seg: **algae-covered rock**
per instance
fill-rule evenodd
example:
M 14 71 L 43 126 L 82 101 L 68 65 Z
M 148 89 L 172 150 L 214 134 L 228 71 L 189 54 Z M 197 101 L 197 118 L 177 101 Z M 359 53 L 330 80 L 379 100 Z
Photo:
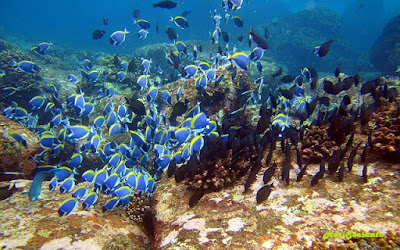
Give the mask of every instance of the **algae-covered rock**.
M 362 184 L 360 175 L 362 166 L 356 165 L 352 173 L 346 173 L 344 183 L 337 182 L 337 176 L 326 177 L 314 187 L 310 187 L 310 181 L 320 167 L 316 165 L 309 165 L 306 174 L 301 182 L 295 182 L 297 169 L 290 170 L 290 186 L 280 180 L 280 171 L 276 171 L 273 179 L 274 187 L 268 199 L 258 205 L 256 201 L 256 193 L 262 187 L 264 166 L 259 173 L 255 182 L 247 193 L 243 193 L 246 177 L 236 182 L 236 184 L 216 192 L 206 193 L 194 208 L 189 208 L 189 199 L 193 192 L 184 182 L 177 184 L 174 178 L 163 178 L 159 183 L 152 197 L 155 202 L 153 207 L 155 232 L 154 249 L 220 249 L 224 248 L 235 249 L 301 249 L 317 245 L 327 248 L 334 245 L 339 246 L 346 246 L 348 240 L 343 237 L 335 237 L 323 238 L 328 231 L 339 232 L 353 231 L 357 232 L 378 232 L 388 236 L 388 230 L 397 231 L 400 219 L 393 215 L 399 213 L 399 200 L 391 198 L 399 195 L 398 185 L 393 183 L 393 173 L 398 166 L 377 163 L 369 165 L 370 178 L 368 183 Z M 392 244 L 386 236 L 368 239 L 369 244 L 381 246 Z M 280 167 L 282 154 L 275 159 Z M 396 243 L 399 244 L 399 236 Z
M 37 136 L 27 128 L 18 123 L 7 118 L 0 114 L 0 124 L 2 129 L 0 131 L 0 171 L 21 172 L 27 177 L 32 177 L 34 171 L 37 163 L 33 161 L 31 157 L 40 152 L 41 149 L 39 145 Z M 5 129 L 9 131 L 14 131 L 19 133 L 26 139 L 27 143 L 26 147 L 20 143 L 19 143 L 10 136 L 4 133 Z M 12 175 L 0 175 L 0 180 L 5 180 L 16 177 Z
M 383 73 L 394 73 L 400 65 L 400 14 L 390 20 L 383 30 L 382 34 L 379 36 L 371 50 L 371 55 L 370 57 L 371 63 Z
M 4 200 L 0 201 L 0 208 L 2 212 L 0 219 L 0 246 L 9 249 L 21 248 L 32 249 L 120 249 L 148 249 L 150 243 L 148 238 L 141 228 L 128 219 L 123 209 L 115 208 L 114 211 L 104 213 L 100 210 L 107 200 L 107 198 L 101 195 L 94 208 L 90 210 L 83 210 L 80 203 L 78 207 L 73 213 L 67 216 L 60 217 L 57 211 L 61 202 L 71 196 L 70 192 L 66 194 L 61 194 L 57 191 L 48 191 L 48 186 L 49 182 L 44 182 L 40 199 L 30 202 L 26 194 L 24 196 L 21 192 L 29 190 L 31 181 L 23 180 L 16 180 L 15 182 L 18 189 L 12 196 Z

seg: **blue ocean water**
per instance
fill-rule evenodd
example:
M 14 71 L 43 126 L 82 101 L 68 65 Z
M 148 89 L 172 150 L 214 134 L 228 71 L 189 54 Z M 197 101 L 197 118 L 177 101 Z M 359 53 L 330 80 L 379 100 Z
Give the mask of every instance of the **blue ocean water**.
M 191 28 L 183 31 L 178 29 L 180 40 L 196 39 L 209 40 L 209 32 L 213 31 L 214 26 L 208 12 L 217 9 L 221 15 L 225 14 L 221 8 L 221 1 L 209 0 L 178 0 L 178 7 L 170 10 L 157 8 L 152 8 L 151 4 L 158 1 L 124 1 L 120 0 L 114 1 L 99 0 L 81 1 L 74 0 L 68 1 L 56 1 L 44 0 L 39 3 L 35 1 L 22 0 L 20 1 L 4 1 L 0 10 L 0 34 L 4 36 L 17 36 L 24 40 L 39 41 L 48 41 L 69 47 L 96 50 L 107 52 L 129 53 L 133 50 L 143 45 L 160 42 L 169 42 L 164 32 L 165 26 L 169 25 L 176 28 L 169 20 L 171 16 L 179 15 L 183 10 L 191 10 L 188 18 Z M 369 50 L 386 22 L 392 17 L 400 12 L 400 4 L 395 0 L 339 0 L 335 1 L 325 0 L 245 0 L 242 8 L 233 13 L 242 17 L 245 22 L 244 31 L 251 27 L 266 24 L 305 9 L 319 7 L 331 8 L 343 18 L 343 34 L 351 43 L 354 48 L 360 50 Z M 116 30 L 123 30 L 125 26 L 131 32 L 131 36 L 127 38 L 125 46 L 117 48 L 110 48 L 107 38 L 98 41 L 91 39 L 92 30 L 101 29 L 106 31 L 105 38 Z M 136 36 L 138 28 L 134 23 L 132 13 L 134 9 L 140 9 L 140 17 L 149 21 L 152 26 L 148 38 L 141 42 Z M 110 20 L 108 27 L 102 24 L 102 17 L 106 17 Z M 156 34 L 155 28 L 157 22 L 160 27 L 160 34 Z

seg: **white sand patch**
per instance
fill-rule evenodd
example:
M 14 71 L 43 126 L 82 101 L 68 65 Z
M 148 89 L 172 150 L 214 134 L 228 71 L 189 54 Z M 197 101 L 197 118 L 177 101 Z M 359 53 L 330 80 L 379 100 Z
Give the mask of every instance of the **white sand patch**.
M 197 218 L 189 220 L 183 225 L 183 227 L 184 229 L 189 230 L 199 230 L 199 231 L 205 228 L 205 219 L 203 218 Z
M 244 226 L 244 224 L 242 220 L 242 218 L 233 218 L 228 221 L 228 227 L 227 231 L 237 232 L 241 230 Z
M 187 213 L 183 215 L 178 217 L 172 224 L 175 225 L 180 225 L 180 226 L 186 223 L 186 222 L 196 216 L 193 214 L 187 214 Z
M 160 247 L 163 247 L 169 244 L 175 244 L 177 241 L 177 236 L 179 235 L 179 231 L 177 231 L 173 230 L 175 231 L 170 232 L 167 237 L 164 238 Z

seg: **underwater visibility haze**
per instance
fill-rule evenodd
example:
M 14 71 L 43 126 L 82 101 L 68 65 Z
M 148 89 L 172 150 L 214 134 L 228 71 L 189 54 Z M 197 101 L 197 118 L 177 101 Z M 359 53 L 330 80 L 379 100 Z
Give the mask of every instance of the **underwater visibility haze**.
M 0 244 L 3 248 L 146 249 L 308 249 L 321 248 L 400 249 L 399 217 L 400 117 L 399 77 L 400 73 L 400 5 L 397 0 L 248 0 L 40 1 L 5 1 L 0 10 L 0 214 Z

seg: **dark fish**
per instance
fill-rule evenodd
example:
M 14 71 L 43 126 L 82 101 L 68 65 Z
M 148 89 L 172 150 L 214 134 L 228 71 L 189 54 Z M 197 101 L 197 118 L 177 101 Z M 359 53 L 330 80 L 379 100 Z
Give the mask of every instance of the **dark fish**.
M 237 27 L 243 27 L 243 20 L 238 16 L 234 16 L 233 18 L 234 22 Z
M 239 35 L 237 38 L 239 42 L 242 42 L 244 37 L 242 36 L 244 35 Z
M 17 189 L 14 184 L 9 184 L 8 186 L 2 187 L 0 189 L 0 200 L 4 200 L 10 197 Z
M 274 162 L 272 166 L 266 169 L 266 170 L 263 175 L 263 180 L 264 184 L 267 184 L 271 179 L 274 175 L 276 168 L 276 163 Z
M 102 38 L 105 33 L 105 30 L 97 30 L 99 29 L 95 30 L 92 32 L 92 37 L 94 40 L 98 40 L 98 39 Z
M 203 48 L 201 44 L 199 47 L 198 45 L 198 51 L 201 53 L 203 50 Z
M 354 133 L 352 133 L 350 137 L 346 143 L 345 148 L 341 151 L 340 156 L 340 160 L 342 160 L 343 159 L 345 155 L 351 147 L 353 143 L 354 139 Z
M 388 98 L 389 102 L 393 102 L 393 101 L 398 95 L 398 91 L 395 87 L 391 87 L 390 89 L 389 87 L 388 94 Z
M 307 164 L 305 165 L 304 165 L 303 169 L 302 167 L 298 175 L 297 176 L 296 181 L 299 182 L 303 179 L 302 178 L 306 172 L 307 168 Z
M 133 16 L 135 19 L 139 17 L 140 15 L 140 10 L 139 9 L 135 9 L 133 12 Z
M 183 17 L 185 17 L 191 13 L 191 10 L 186 10 L 182 12 L 181 15 Z
M 377 80 L 371 80 L 373 81 L 369 81 L 363 84 L 361 88 L 361 94 L 364 95 L 370 93 L 372 93 L 373 89 L 374 91 L 375 89 L 378 85 L 379 84 L 375 81 Z
M 249 33 L 249 37 L 251 37 L 251 38 L 257 45 L 257 46 L 266 50 L 268 49 L 268 46 L 265 39 L 256 33 L 255 33 L 253 29 L 251 29 Z
M 276 109 L 277 105 L 277 102 L 275 96 L 272 95 L 270 91 L 269 96 L 271 104 L 272 107 Z
M 317 184 L 320 179 L 322 179 L 325 173 L 325 162 L 326 161 L 322 160 L 320 167 L 319 173 L 318 171 L 314 176 L 311 181 L 311 187 Z
M 171 177 L 175 174 L 176 168 L 176 161 L 174 160 L 172 160 L 169 165 L 167 171 L 167 176 L 170 178 Z
M 311 103 L 306 102 L 306 108 L 308 117 L 309 116 L 311 116 L 311 115 L 314 111 L 316 107 L 318 100 L 319 99 L 315 99 L 310 102 Z
M 273 74 L 272 75 L 273 78 L 275 78 L 281 75 L 283 71 L 282 67 L 280 67 L 279 70 L 278 70 Z
M 262 188 L 258 190 L 256 197 L 257 204 L 261 203 L 262 202 L 268 198 L 272 190 L 273 184 L 269 185 L 266 185 L 262 187 Z
M 318 76 L 316 69 L 313 67 L 309 67 L 306 69 L 308 69 L 311 75 L 311 78 L 319 77 Z
M 190 197 L 189 202 L 189 207 L 192 208 L 198 203 L 203 196 L 204 194 L 204 190 L 196 190 L 194 194 Z
M 336 95 L 340 93 L 343 89 L 343 84 L 337 83 L 336 85 L 334 84 L 330 81 L 326 79 L 325 79 L 323 83 L 324 84 L 324 88 L 325 92 L 329 94 Z
M 221 46 L 219 44 L 218 47 L 218 52 L 221 56 L 223 53 L 223 51 Z
M 324 105 L 328 107 L 330 104 L 330 98 L 325 96 L 321 97 L 318 99 L 318 100 L 321 105 Z
M 143 103 L 140 101 L 136 99 L 127 99 L 127 102 L 129 107 L 132 112 L 136 114 L 136 116 L 142 116 L 146 114 L 146 109 Z
M 354 82 L 354 78 L 352 77 L 348 77 L 344 79 L 343 82 L 343 90 L 347 90 L 351 88 Z
M 366 156 L 368 148 L 369 147 L 365 144 L 364 143 L 364 148 L 360 156 L 361 162 L 361 163 L 365 163 L 366 161 Z
M 113 63 L 115 67 L 119 68 L 121 63 L 120 59 L 119 59 L 118 55 L 115 55 L 113 58 Z
M 159 34 L 159 26 L 157 22 L 156 25 L 156 33 Z
M 353 171 L 352 170 L 353 165 L 354 163 L 354 159 L 356 155 L 358 149 L 361 144 L 360 142 L 350 153 L 349 158 L 348 156 L 347 167 L 349 172 Z
M 334 40 L 329 40 L 329 41 L 324 43 L 320 46 L 319 46 L 314 49 L 314 53 L 316 54 L 320 57 L 322 57 L 326 56 L 330 49 L 331 44 L 333 41 Z
M 335 77 L 338 77 L 339 76 L 341 72 L 341 68 L 338 66 L 335 70 L 334 75 L 335 73 Z
M 263 67 L 260 60 L 258 60 L 256 65 L 257 69 L 260 74 L 262 73 Z
M 231 75 L 231 80 L 233 81 L 236 77 L 237 73 L 236 68 L 234 68 Z
M 222 37 L 225 43 L 228 43 L 229 41 L 229 34 L 227 32 L 223 31 L 222 32 Z
M 128 72 L 135 72 L 136 70 L 136 64 L 135 59 L 132 59 L 129 63 L 128 68 Z
M 289 89 L 281 89 L 280 91 L 281 95 L 290 100 L 293 98 L 296 86 L 294 85 Z
M 364 183 L 367 183 L 368 181 L 368 172 L 367 163 L 364 163 L 362 171 L 362 175 Z
M 340 166 L 338 174 L 338 178 L 339 182 L 342 182 L 344 178 L 345 167 L 343 162 Z
M 355 86 L 359 86 L 358 85 L 360 82 L 360 75 L 361 74 L 357 73 L 356 74 L 354 77 L 354 82 Z
M 297 164 L 299 167 L 299 169 L 302 169 L 303 163 L 303 159 L 302 150 L 298 150 L 296 147 L 296 156 Z
M 153 8 L 160 8 L 171 9 L 177 7 L 177 3 L 173 1 L 169 0 L 164 0 L 162 1 L 161 1 L 157 3 L 153 3 Z
M 178 168 L 177 168 L 175 172 L 175 179 L 176 183 L 178 183 L 184 180 L 187 172 L 187 170 L 186 166 L 182 166 Z
M 316 89 L 318 81 L 318 78 L 312 78 L 311 85 L 310 83 L 311 87 L 312 90 Z
M 218 88 L 219 84 L 222 80 L 224 77 L 224 75 L 222 75 L 218 76 L 219 77 L 215 80 L 214 87 L 217 88 Z
M 338 169 L 340 165 L 340 150 L 337 150 L 332 153 L 333 154 L 329 157 L 328 162 L 328 171 L 330 175 L 334 174 Z
M 285 181 L 288 186 L 289 184 L 289 175 L 291 167 L 290 160 L 285 160 L 282 168 L 281 175 L 281 179 Z
M 187 173 L 189 177 L 194 177 L 197 171 L 198 167 L 197 158 L 197 154 L 194 152 L 187 163 L 187 168 L 188 172 Z
M 285 83 L 289 83 L 293 81 L 293 80 L 296 78 L 290 75 L 286 75 L 282 77 L 280 81 Z
M 252 44 L 252 40 L 250 39 L 248 39 L 248 44 L 249 48 L 250 48 Z
M 264 32 L 264 38 L 267 39 L 268 39 L 269 35 L 269 31 L 267 27 L 265 27 Z
M 103 18 L 103 23 L 104 25 L 108 25 L 108 18 L 104 17 Z
M 170 40 L 176 40 L 178 36 L 178 35 L 175 30 L 175 29 L 169 26 L 167 26 L 165 30 L 165 32 Z
M 269 151 L 266 158 L 265 162 L 267 166 L 268 166 L 272 159 L 273 153 L 273 152 L 275 148 L 276 143 L 275 140 L 272 142 L 271 143 L 270 149 Z M 274 165 L 276 164 L 274 161 Z
M 251 170 L 251 171 L 246 181 L 244 188 L 244 193 L 246 193 L 249 189 L 251 185 L 252 184 L 253 184 L 256 179 L 256 175 L 257 175 L 259 169 L 254 167 Z
M 298 86 L 302 86 L 304 79 L 304 77 L 302 76 L 300 76 L 298 77 L 296 83 L 297 81 Z
M 342 103 L 346 106 L 350 104 L 351 104 L 351 100 L 350 96 L 346 94 L 347 95 L 343 96 Z
M 259 134 L 263 134 L 268 127 L 269 127 L 271 118 L 271 114 L 264 114 L 266 115 L 262 115 L 257 124 L 257 131 Z
M 179 102 L 174 105 L 174 106 L 171 114 L 169 120 L 170 124 L 174 126 L 176 125 L 176 118 L 177 116 L 181 116 L 183 114 L 187 111 L 187 101 L 186 103 L 182 102 Z

